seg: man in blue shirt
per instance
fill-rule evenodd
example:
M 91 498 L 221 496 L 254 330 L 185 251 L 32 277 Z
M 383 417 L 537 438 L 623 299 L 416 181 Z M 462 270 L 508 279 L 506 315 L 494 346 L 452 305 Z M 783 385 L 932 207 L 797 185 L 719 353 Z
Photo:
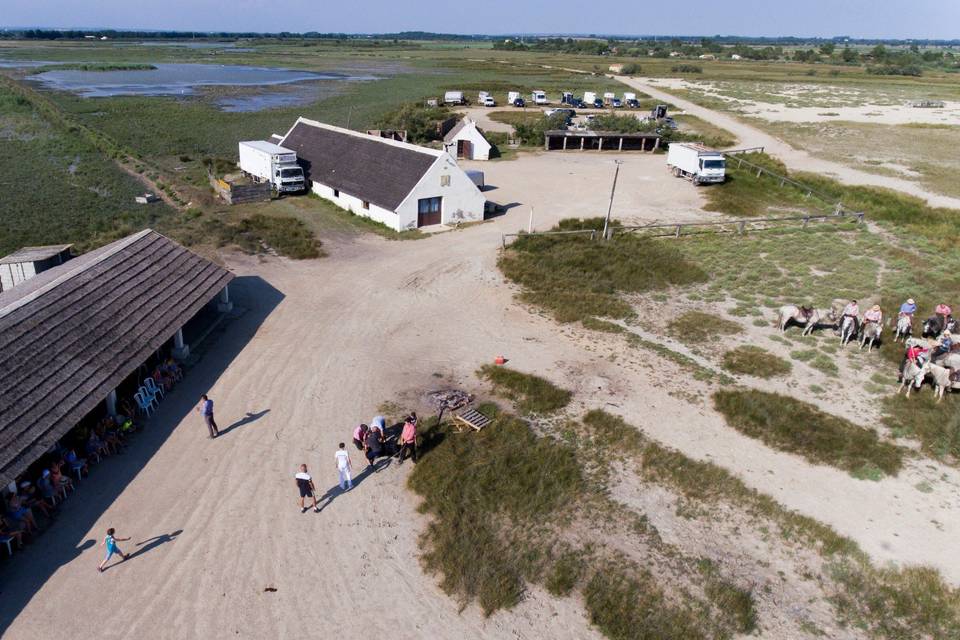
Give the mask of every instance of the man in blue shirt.
M 205 394 L 201 396 L 201 401 L 197 408 L 203 417 L 208 428 L 211 439 L 217 437 L 219 433 L 218 427 L 214 419 L 213 406 L 213 401 Z

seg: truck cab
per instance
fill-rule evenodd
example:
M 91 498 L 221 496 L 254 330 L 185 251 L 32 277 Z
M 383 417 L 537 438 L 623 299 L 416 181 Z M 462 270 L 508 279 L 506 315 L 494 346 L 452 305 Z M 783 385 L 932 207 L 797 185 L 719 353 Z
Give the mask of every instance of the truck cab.
M 283 164 L 275 166 L 274 176 L 272 181 L 275 189 L 280 193 L 301 192 L 305 190 L 305 179 L 302 167 L 295 163 L 291 164 Z
M 534 90 L 531 95 L 532 101 L 537 105 L 543 105 L 549 103 L 546 96 L 545 92 L 541 90 Z
M 695 183 L 706 183 L 723 182 L 725 178 L 725 159 L 721 154 L 715 155 L 703 155 L 699 156 L 699 170 L 695 179 Z

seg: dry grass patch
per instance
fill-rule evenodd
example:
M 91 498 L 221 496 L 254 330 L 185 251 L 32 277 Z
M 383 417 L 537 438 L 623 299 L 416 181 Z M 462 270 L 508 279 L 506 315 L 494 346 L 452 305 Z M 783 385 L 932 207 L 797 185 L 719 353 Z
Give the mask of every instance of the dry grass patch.
M 668 323 L 668 334 L 686 343 L 702 343 L 720 336 L 727 336 L 742 333 L 743 329 L 739 323 L 722 318 L 715 315 L 698 311 L 687 311 Z
M 548 414 L 558 411 L 568 404 L 572 396 L 571 392 L 560 388 L 547 380 L 538 376 L 521 372 L 501 366 L 485 365 L 478 372 L 479 377 L 486 379 L 492 383 L 496 392 L 514 402 L 518 411 L 525 414 Z
M 747 345 L 727 351 L 723 356 L 722 365 L 725 369 L 733 373 L 749 375 L 766 379 L 787 375 L 793 369 L 789 362 L 759 347 Z
M 904 449 L 882 441 L 874 430 L 859 427 L 845 419 L 823 412 L 813 405 L 785 395 L 750 389 L 718 390 L 713 395 L 714 405 L 732 427 L 777 449 L 798 454 L 815 464 L 827 464 L 847 471 L 853 474 L 876 468 L 889 475 L 896 475 L 903 465 Z
M 960 400 L 952 393 L 940 403 L 935 402 L 932 392 L 926 390 L 908 400 L 900 395 L 890 395 L 883 399 L 884 423 L 896 436 L 906 436 L 913 437 L 920 441 L 922 450 L 929 455 L 954 464 L 960 459 Z

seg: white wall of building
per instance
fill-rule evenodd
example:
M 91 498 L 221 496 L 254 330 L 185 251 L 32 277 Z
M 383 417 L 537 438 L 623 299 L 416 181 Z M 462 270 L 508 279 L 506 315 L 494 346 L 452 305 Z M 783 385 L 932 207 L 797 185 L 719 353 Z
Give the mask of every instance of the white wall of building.
M 417 228 L 419 200 L 425 198 L 442 197 L 441 224 L 483 220 L 486 198 L 450 155 L 441 155 L 424 175 L 416 186 L 397 209 L 402 229 Z
M 476 123 L 471 121 L 461 128 L 451 140 L 444 145 L 448 154 L 455 158 L 457 157 L 457 142 L 460 140 L 465 140 L 470 142 L 472 146 L 470 160 L 488 160 L 491 152 L 492 146 L 484 137 L 477 127 Z
M 19 263 L 8 263 L 0 265 L 0 291 L 5 291 L 36 275 L 35 264 L 32 262 L 23 262 Z
M 397 213 L 388 210 L 369 202 L 369 208 L 364 208 L 361 199 L 341 191 L 336 196 L 333 188 L 314 181 L 312 185 L 312 191 L 319 196 L 354 214 L 370 218 L 400 232 L 403 228 L 399 223 L 399 218 Z

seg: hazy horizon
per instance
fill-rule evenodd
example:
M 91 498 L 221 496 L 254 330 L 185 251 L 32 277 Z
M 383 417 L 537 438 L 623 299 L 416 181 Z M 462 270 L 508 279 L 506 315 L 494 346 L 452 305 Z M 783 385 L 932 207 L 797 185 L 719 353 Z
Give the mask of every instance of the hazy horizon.
M 93 3 L 73 0 L 7 0 L 0 28 L 102 29 L 240 32 L 296 32 L 393 33 L 403 31 L 422 31 L 451 34 L 532 34 L 703 35 L 829 38 L 839 36 L 872 39 L 960 39 L 960 4 L 933 0 L 870 0 L 810 0 L 802 5 L 779 6 L 759 0 L 689 1 L 679 9 L 668 6 L 656 10 L 632 4 L 606 12 L 585 12 L 583 3 L 572 0 L 535 0 L 522 3 L 505 0 L 494 0 L 465 10 L 432 0 L 420 1 L 403 8 L 402 15 L 396 15 L 396 4 L 382 0 L 356 0 L 348 5 L 330 5 L 304 0 L 269 1 L 265 0 L 168 0 L 163 3 L 131 3 L 127 0 L 97 0 Z

